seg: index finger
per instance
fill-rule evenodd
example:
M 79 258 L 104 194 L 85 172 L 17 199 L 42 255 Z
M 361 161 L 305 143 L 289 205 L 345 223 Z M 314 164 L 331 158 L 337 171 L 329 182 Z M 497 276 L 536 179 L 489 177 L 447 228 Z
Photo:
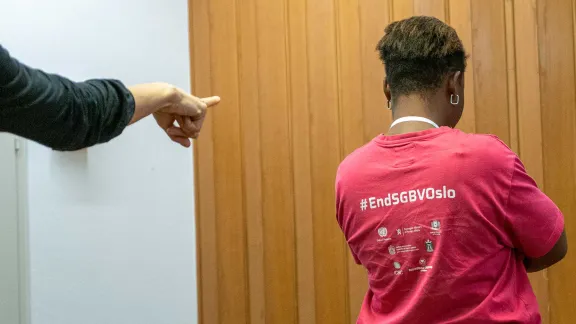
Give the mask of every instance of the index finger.
M 217 96 L 211 96 L 213 97 L 208 97 L 200 99 L 207 105 L 207 107 L 213 106 L 219 103 L 221 99 Z

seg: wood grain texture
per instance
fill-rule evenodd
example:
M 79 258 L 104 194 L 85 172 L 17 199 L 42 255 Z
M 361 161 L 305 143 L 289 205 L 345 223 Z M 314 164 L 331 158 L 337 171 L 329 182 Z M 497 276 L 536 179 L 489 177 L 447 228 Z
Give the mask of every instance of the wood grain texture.
M 375 0 L 364 0 L 359 2 L 361 49 L 361 61 L 362 81 L 362 105 L 364 118 L 364 137 L 365 141 L 369 141 L 379 134 L 385 132 L 391 121 L 391 117 L 387 107 L 387 102 L 383 92 L 383 82 L 385 74 L 383 65 L 380 61 L 376 50 L 376 46 L 384 34 L 384 29 L 390 22 L 390 5 L 387 1 Z
M 218 252 L 216 241 L 216 233 L 217 229 L 216 220 L 214 169 L 214 158 L 213 115 L 209 113 L 203 124 L 202 140 L 194 142 L 195 172 L 195 178 L 196 188 L 203 188 L 195 191 L 196 197 L 196 213 L 202 217 L 196 217 L 197 258 L 199 317 L 200 322 L 208 322 L 204 320 L 209 316 L 213 323 L 219 323 L 219 305 L 218 300 L 219 282 L 216 270 L 218 266 L 217 260 Z M 193 92 L 199 96 L 208 96 L 212 94 L 211 61 L 211 36 L 205 32 L 210 30 L 209 0 L 189 0 L 190 14 L 190 30 L 191 68 L 197 73 L 192 73 L 192 80 Z
M 518 133 L 518 152 L 528 172 L 535 180 L 542 189 L 544 185 L 543 164 L 541 110 L 539 63 L 538 47 L 539 43 L 537 21 L 536 0 L 515 2 L 513 8 L 514 30 L 514 38 L 516 74 Z M 549 303 L 549 288 L 546 269 L 542 272 L 530 274 L 530 279 L 538 300 L 543 324 L 550 324 Z
M 316 299 L 316 319 L 318 323 L 347 323 L 347 289 L 345 284 L 335 285 L 335 282 L 347 283 L 346 264 L 347 252 L 344 248 L 342 235 L 335 219 L 335 206 L 334 183 L 336 170 L 339 163 L 341 150 L 338 102 L 338 83 L 336 25 L 336 12 L 333 0 L 317 0 L 307 5 L 309 89 L 311 156 L 313 211 L 314 256 Z
M 518 154 L 519 149 L 518 116 L 516 80 L 516 51 L 515 36 L 514 13 L 514 4 L 513 0 L 505 0 L 504 5 L 504 12 L 506 51 L 507 83 L 508 112 L 509 120 L 508 126 L 509 142 L 509 147 Z
M 213 110 L 213 124 L 214 152 L 213 157 L 215 194 L 214 199 L 216 207 L 216 225 L 217 269 L 219 290 L 218 295 L 219 318 L 222 323 L 249 323 L 246 236 L 246 226 L 242 187 L 242 162 L 238 73 L 237 38 L 228 35 L 237 35 L 236 3 L 225 0 L 210 0 L 209 4 L 211 21 L 210 27 L 211 45 L 211 74 L 213 82 L 212 91 L 219 94 L 222 98 L 226 98 L 218 108 Z M 227 161 L 237 161 L 231 164 Z
M 507 80 L 508 76 L 507 72 L 504 3 L 503 1 L 493 1 L 471 0 L 472 39 L 472 51 L 471 62 L 474 66 L 475 80 L 474 84 L 475 94 L 475 123 L 477 132 L 495 134 L 508 144 L 510 143 Z
M 261 133 L 259 109 L 253 109 L 260 106 L 260 100 L 258 48 L 258 28 L 256 18 L 256 0 L 244 0 L 242 5 L 237 7 L 238 45 L 240 103 L 240 120 L 242 132 L 242 151 L 244 212 L 246 219 L 247 251 L 248 263 L 248 284 L 250 319 L 249 324 L 266 324 L 266 283 L 263 275 L 265 267 L 264 252 L 264 242 L 263 211 L 262 201 L 263 197 L 262 180 L 263 174 L 261 158 L 262 148 L 260 138 Z
M 364 144 L 364 116 L 358 108 L 362 101 L 362 75 L 357 67 L 361 64 L 361 43 L 359 7 L 358 3 L 345 0 L 337 0 L 337 9 L 338 73 L 338 83 L 341 147 L 340 159 L 342 160 L 356 149 Z M 351 254 L 347 252 L 348 298 L 349 323 L 356 323 L 358 312 L 367 289 L 367 275 L 365 270 L 360 266 L 356 264 Z M 343 239 L 344 250 L 348 250 L 347 244 Z
M 574 26 L 571 0 L 557 0 L 542 2 L 537 0 L 538 14 L 538 29 L 540 68 L 540 82 L 542 110 L 542 130 L 544 173 L 544 190 L 561 209 L 565 216 L 565 226 L 568 237 L 576 237 L 576 224 L 571 216 L 576 213 L 576 200 L 574 199 L 576 190 L 575 150 L 576 144 L 575 106 L 576 98 L 575 89 Z M 575 298 L 576 290 L 576 279 L 573 274 L 576 258 L 574 254 L 569 253 L 564 261 L 548 270 L 550 289 L 550 323 L 559 324 L 573 323 L 576 316 Z
M 316 297 L 314 255 L 313 215 L 312 206 L 313 197 L 312 192 L 312 183 L 310 129 L 310 121 L 308 67 L 308 56 L 306 0 L 289 0 L 288 5 L 288 27 L 289 63 L 291 115 L 290 117 L 292 134 L 294 201 L 296 237 L 296 256 L 298 315 L 298 323 L 305 324 L 316 323 Z
M 265 247 L 264 256 L 266 299 L 266 323 L 295 322 L 297 317 L 294 217 L 294 200 L 291 169 L 292 165 L 289 111 L 286 34 L 285 30 L 286 22 L 285 3 L 280 1 L 257 0 L 257 18 L 258 30 L 266 30 L 267 32 L 258 34 L 258 51 L 259 77 L 261 146 L 263 193 L 263 207 L 264 243 Z
M 354 323 L 367 288 L 366 271 L 354 263 L 334 217 L 334 176 L 339 162 L 348 154 L 388 128 L 391 119 L 382 90 L 384 68 L 374 48 L 388 23 L 415 15 L 433 15 L 449 23 L 456 29 L 470 56 L 465 77 L 465 109 L 459 128 L 465 131 L 496 134 L 520 155 L 529 173 L 568 216 L 576 212 L 574 197 L 576 186 L 576 70 L 575 42 L 576 6 L 572 0 L 316 0 L 189 0 L 192 81 L 194 94 L 199 96 L 220 95 L 224 101 L 208 115 L 200 140 L 194 144 L 197 217 L 199 318 L 203 324 L 254 323 L 292 323 L 311 324 Z M 576 260 L 569 254 L 566 260 L 546 271 L 531 275 L 530 279 L 539 302 L 544 324 L 571 323 L 576 316 L 576 281 L 572 274 Z M 576 224 L 567 216 L 566 225 L 569 238 L 576 234 Z
M 390 0 L 391 13 L 392 21 L 397 21 L 408 18 L 415 14 L 414 0 Z
M 472 27 L 471 7 L 470 0 L 450 0 L 449 5 L 449 16 L 450 24 L 457 32 L 463 44 L 465 49 L 470 56 L 468 60 L 465 76 L 465 87 L 464 92 L 465 108 L 461 119 L 457 127 L 463 131 L 472 133 L 476 132 L 476 122 L 475 77 L 475 66 L 472 59 L 477 55 L 472 52 L 473 48 Z
M 445 0 L 414 0 L 414 15 L 433 16 L 441 20 L 445 21 L 446 17 L 446 7 Z

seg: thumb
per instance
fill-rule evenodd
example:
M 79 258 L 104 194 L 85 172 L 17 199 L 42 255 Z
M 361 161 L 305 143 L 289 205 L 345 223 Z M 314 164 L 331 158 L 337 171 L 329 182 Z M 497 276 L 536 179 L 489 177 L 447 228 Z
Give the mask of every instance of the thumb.
M 213 97 L 208 97 L 200 99 L 208 106 L 206 107 L 209 107 L 213 106 L 219 103 L 221 99 L 217 96 L 211 96 Z

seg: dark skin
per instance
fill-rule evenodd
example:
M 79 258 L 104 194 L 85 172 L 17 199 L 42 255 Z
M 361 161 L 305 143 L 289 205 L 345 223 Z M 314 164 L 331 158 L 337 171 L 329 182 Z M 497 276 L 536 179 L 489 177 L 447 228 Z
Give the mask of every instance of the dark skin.
M 561 260 L 566 256 L 568 247 L 566 234 L 565 229 L 559 239 L 555 245 L 550 252 L 543 256 L 539 258 L 531 258 L 525 257 L 524 262 L 527 272 L 537 272 L 545 269 L 553 265 Z
M 416 116 L 428 118 L 440 126 L 455 127 L 462 115 L 464 103 L 464 75 L 459 71 L 447 75 L 441 85 L 438 89 L 426 92 L 424 95 L 417 93 L 392 97 L 389 85 L 385 79 L 384 84 L 384 92 L 388 100 L 391 104 L 393 120 L 403 117 L 412 116 Z M 565 230 L 555 245 L 546 255 L 536 258 L 525 257 L 524 262 L 527 272 L 536 272 L 548 268 L 563 259 L 567 252 L 567 240 Z M 408 121 L 396 125 L 387 132 L 387 135 L 395 135 L 426 130 L 434 127 L 427 123 L 416 121 Z M 459 97 L 458 104 L 452 104 L 450 101 L 451 96 Z
M 384 84 L 384 92 L 388 100 L 391 100 L 393 119 L 409 116 L 415 116 L 426 117 L 441 126 L 455 127 L 462 115 L 464 103 L 464 78 L 462 73 L 459 71 L 450 74 L 445 78 L 441 86 L 436 90 L 429 91 L 424 95 L 416 93 L 392 98 L 392 96 L 389 85 L 385 79 Z M 393 135 L 424 130 L 433 127 L 426 123 L 409 121 L 411 122 L 401 123 L 389 130 L 388 135 Z M 450 103 L 451 96 L 459 96 L 458 104 L 454 105 Z

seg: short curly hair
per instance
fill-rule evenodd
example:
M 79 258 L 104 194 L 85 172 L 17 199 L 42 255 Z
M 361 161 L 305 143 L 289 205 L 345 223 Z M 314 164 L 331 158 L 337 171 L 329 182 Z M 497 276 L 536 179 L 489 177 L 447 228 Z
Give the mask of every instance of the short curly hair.
M 465 72 L 467 56 L 462 43 L 454 29 L 437 18 L 424 16 L 415 16 L 410 18 L 392 23 L 386 27 L 385 34 L 376 47 L 385 66 L 386 78 L 393 96 L 405 95 L 413 93 L 423 94 L 428 91 L 438 89 L 448 73 L 459 71 Z

